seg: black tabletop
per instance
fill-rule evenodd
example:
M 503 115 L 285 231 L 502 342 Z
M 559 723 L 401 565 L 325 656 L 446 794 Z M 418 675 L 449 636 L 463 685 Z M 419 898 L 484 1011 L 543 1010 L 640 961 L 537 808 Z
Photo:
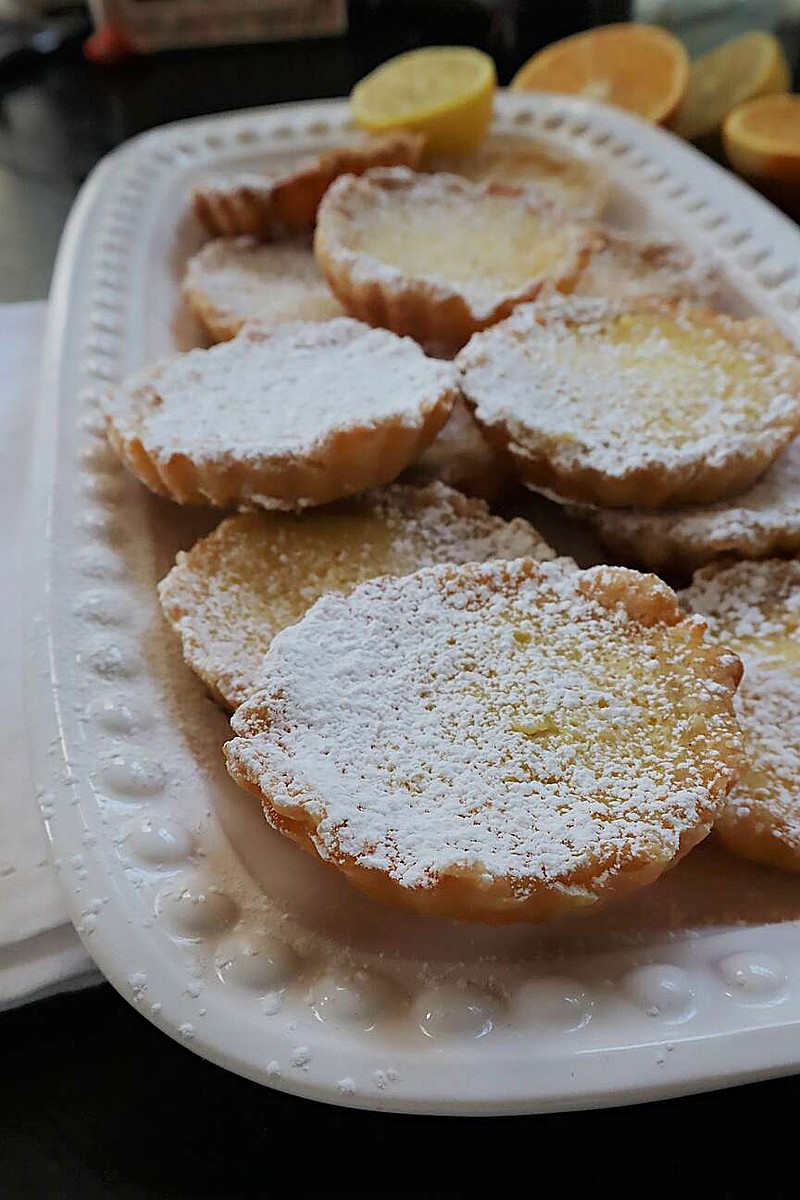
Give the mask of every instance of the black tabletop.
M 798 1193 L 791 1172 L 792 1143 L 782 1129 L 800 1108 L 800 1077 L 780 1079 L 677 1100 L 603 1111 L 491 1119 L 426 1118 L 353 1111 L 296 1099 L 228 1074 L 157 1031 L 107 985 L 0 1015 L 0 1197 L 142 1198 L 267 1195 L 281 1186 L 297 1191 L 432 1194 L 458 1190 L 558 1187 L 568 1196 L 607 1187 L 637 1194 L 709 1181 L 717 1196 L 745 1195 L 754 1177 L 769 1200 Z M 85 62 L 77 40 L 54 59 L 0 73 L 0 301 L 45 297 L 60 232 L 73 198 L 90 169 L 108 150 L 139 131 L 174 119 L 238 107 L 344 94 L 364 72 L 393 53 L 422 43 L 470 42 L 494 54 L 502 83 L 537 46 L 596 21 L 627 15 L 621 3 L 497 4 L 491 16 L 478 2 L 366 2 L 352 5 L 349 36 L 326 41 L 168 53 L 103 69 Z M 798 33 L 785 30 L 787 49 L 798 62 Z

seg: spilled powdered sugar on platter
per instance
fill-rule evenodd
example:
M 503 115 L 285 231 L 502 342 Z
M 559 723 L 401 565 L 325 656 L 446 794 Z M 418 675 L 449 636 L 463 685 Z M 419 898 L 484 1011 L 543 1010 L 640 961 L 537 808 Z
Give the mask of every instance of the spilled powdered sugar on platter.
M 229 723 L 183 664 L 177 639 L 160 615 L 154 588 L 182 550 L 216 525 L 218 514 L 180 509 L 150 495 L 125 474 L 105 442 L 99 404 L 109 385 L 175 351 L 198 344 L 198 331 L 177 300 L 183 265 L 202 239 L 187 211 L 192 187 L 201 180 L 274 163 L 276 168 L 336 144 L 347 130 L 347 106 L 337 102 L 250 112 L 166 127 L 135 140 L 106 159 L 88 182 L 67 227 L 53 289 L 41 405 L 33 545 L 47 528 L 47 561 L 36 564 L 30 592 L 35 611 L 28 696 L 40 804 L 69 911 L 85 943 L 111 981 L 148 1019 L 203 1056 L 274 1088 L 343 1105 L 407 1112 L 497 1114 L 608 1105 L 692 1092 L 795 1070 L 800 1064 L 800 898 L 790 877 L 735 861 L 715 846 L 702 846 L 658 883 L 603 913 L 542 926 L 486 927 L 420 918 L 375 904 L 268 828 L 254 800 L 229 781 L 221 754 Z M 697 252 L 714 250 L 731 280 L 730 305 L 736 312 L 764 311 L 800 340 L 800 249 L 796 229 L 731 177 L 675 139 L 612 110 L 558 97 L 500 96 L 497 129 L 534 135 L 606 167 L 615 184 L 608 217 L 624 228 L 685 237 Z M 559 551 L 596 561 L 597 547 L 544 503 L 529 515 Z

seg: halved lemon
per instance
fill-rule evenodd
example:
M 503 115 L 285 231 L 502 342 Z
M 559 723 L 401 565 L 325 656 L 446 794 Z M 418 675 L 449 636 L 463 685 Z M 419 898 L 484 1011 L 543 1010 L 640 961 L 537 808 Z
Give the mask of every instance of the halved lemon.
M 509 85 L 513 91 L 545 91 L 577 95 L 611 104 L 658 123 L 668 122 L 680 106 L 687 84 L 689 66 L 686 51 L 678 39 L 660 27 L 636 23 L 624 23 L 599 27 L 561 40 L 538 52 L 521 67 Z
M 758 96 L 786 92 L 790 89 L 791 71 L 780 42 L 770 32 L 754 31 L 735 38 L 699 58 L 690 65 L 687 90 L 680 108 L 671 126 L 676 133 L 690 140 L 698 140 L 712 135 L 719 130 L 725 117 L 737 106 Z
M 389 60 L 358 83 L 350 94 L 351 110 L 357 125 L 377 134 L 401 127 L 425 134 L 428 152 L 462 154 L 475 150 L 486 135 L 492 116 L 493 99 L 497 84 L 495 65 L 491 57 L 481 51 L 467 47 L 431 47 L 410 51 Z

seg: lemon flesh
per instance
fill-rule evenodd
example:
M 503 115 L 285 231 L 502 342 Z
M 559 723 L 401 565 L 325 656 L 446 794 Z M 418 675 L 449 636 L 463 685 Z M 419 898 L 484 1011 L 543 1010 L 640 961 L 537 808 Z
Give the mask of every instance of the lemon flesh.
M 492 59 L 483 52 L 467 47 L 432 47 L 408 52 L 389 60 L 358 83 L 350 95 L 351 110 L 356 124 L 372 133 L 382 133 L 400 127 L 425 134 L 428 152 L 465 154 L 477 149 L 485 136 L 491 121 L 493 99 L 497 84 L 495 67 Z

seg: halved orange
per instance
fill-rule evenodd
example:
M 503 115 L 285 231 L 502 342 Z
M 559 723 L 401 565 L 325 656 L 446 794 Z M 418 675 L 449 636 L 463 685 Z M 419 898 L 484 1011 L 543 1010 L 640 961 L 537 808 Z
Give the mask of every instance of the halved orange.
M 514 77 L 510 86 L 513 91 L 545 91 L 577 95 L 611 104 L 657 123 L 667 123 L 680 106 L 688 81 L 689 64 L 685 49 L 678 39 L 660 27 L 637 23 L 623 23 L 599 27 L 561 40 L 537 53 L 523 65 Z
M 730 161 L 736 170 L 746 175 L 794 180 L 800 184 L 800 95 L 783 94 L 758 97 L 738 107 L 728 116 L 723 126 L 723 142 Z
M 760 96 L 736 108 L 725 120 L 722 131 L 724 149 L 733 168 L 752 182 L 779 205 L 795 215 L 800 215 L 800 94 Z

